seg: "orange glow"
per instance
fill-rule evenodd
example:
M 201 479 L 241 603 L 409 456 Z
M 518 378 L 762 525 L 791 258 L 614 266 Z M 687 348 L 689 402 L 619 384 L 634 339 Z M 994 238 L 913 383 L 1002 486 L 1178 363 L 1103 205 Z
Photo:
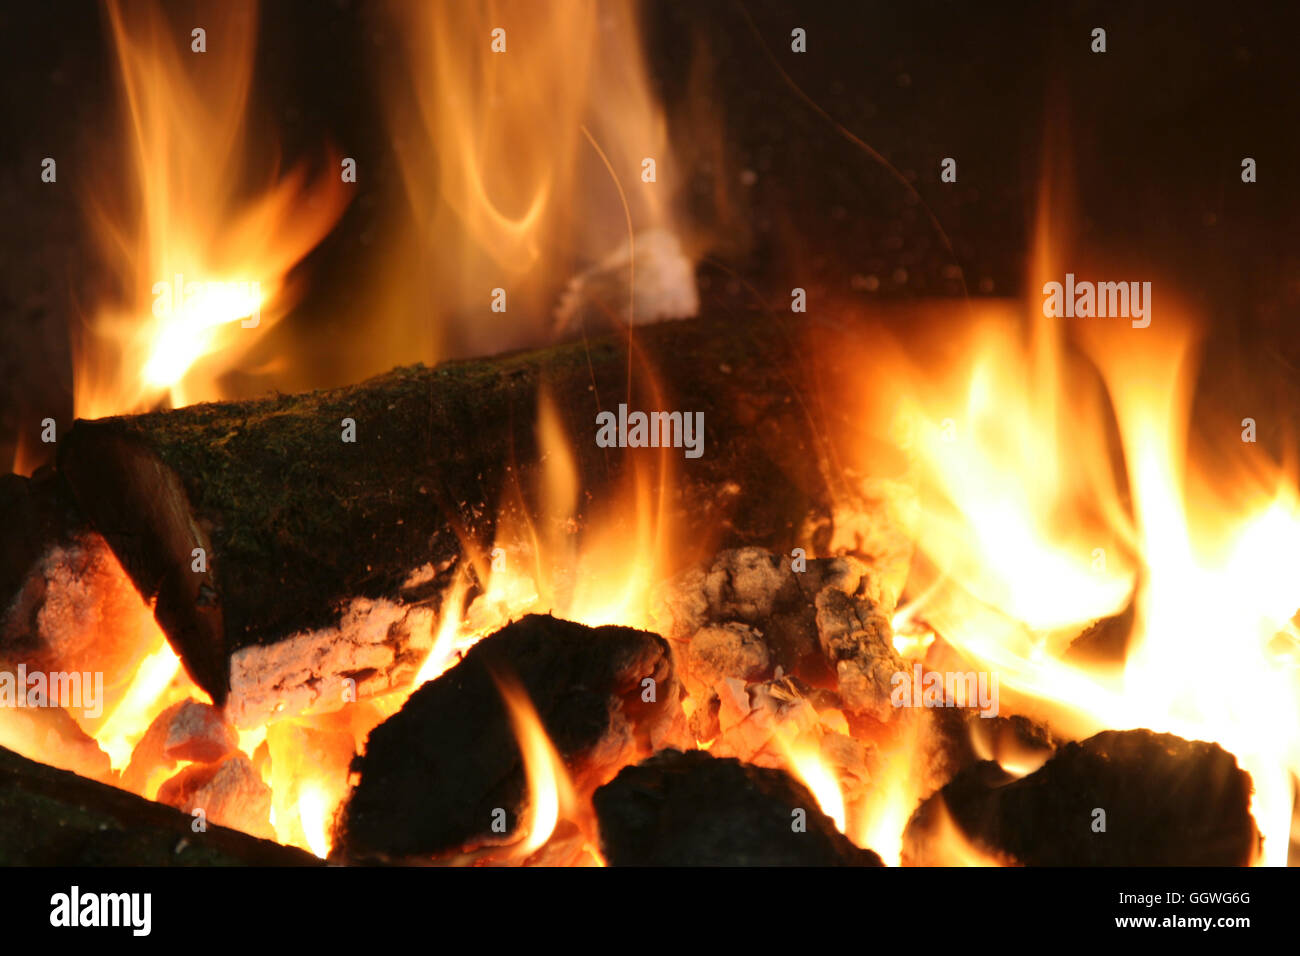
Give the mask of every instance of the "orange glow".
M 924 559 L 908 586 L 920 597 L 903 613 L 902 622 L 922 621 L 978 666 L 997 673 L 1009 713 L 1032 711 L 1066 733 L 1082 736 L 1106 729 L 1143 728 L 1221 744 L 1254 779 L 1252 810 L 1265 839 L 1263 863 L 1285 865 L 1293 810 L 1292 778 L 1300 771 L 1300 686 L 1291 641 L 1279 640 L 1300 604 L 1300 583 L 1284 572 L 1300 555 L 1300 503 L 1294 477 L 1239 439 L 1234 426 L 1216 441 L 1214 460 L 1196 460 L 1187 444 L 1198 324 L 1168 283 L 1155 283 L 1155 319 L 1148 328 L 1134 329 L 1125 318 L 1065 320 L 1044 317 L 1039 289 L 1068 270 L 1053 236 L 1041 234 L 1022 322 L 1008 305 L 978 306 L 973 326 L 944 333 L 962 345 L 950 367 L 894 368 L 882 386 L 904 396 L 913 472 L 926 502 L 915 535 Z M 1137 629 L 1121 676 L 1098 673 L 1062 659 L 1064 647 L 1090 623 L 1123 610 L 1134 599 Z M 1034 762 L 1007 768 L 1026 773 Z M 1068 349 L 1067 331 L 1080 348 Z
M 634 233 L 675 227 L 669 208 L 679 184 L 662 110 L 651 90 L 642 53 L 636 0 L 557 0 L 543 4 L 522 0 L 469 4 L 447 0 L 389 5 L 403 44 L 388 77 L 390 122 L 401 134 L 399 157 L 420 241 L 434 251 L 420 264 L 440 302 L 440 332 L 450 328 L 471 352 L 496 351 L 546 337 L 562 283 L 588 266 L 627 249 Z M 509 293 L 509 309 L 485 322 L 486 291 L 500 287 Z M 656 161 L 656 182 L 649 188 L 641 181 L 644 158 Z
M 115 769 L 123 769 L 129 761 L 133 748 L 155 717 L 170 705 L 186 698 L 192 686 L 182 672 L 179 658 L 159 632 L 156 649 L 149 654 L 139 666 L 135 676 L 122 699 L 99 728 L 95 736 L 102 749 L 108 753 Z M 185 686 L 175 686 L 177 677 L 182 677 Z
M 782 739 L 782 748 L 788 761 L 789 770 L 810 789 L 823 813 L 832 819 L 840 832 L 846 832 L 847 818 L 844 797 L 838 778 L 834 771 L 823 759 L 815 740 L 808 740 L 813 735 L 805 735 L 793 741 L 787 742 Z
M 301 169 L 246 197 L 245 160 L 253 155 L 244 145 L 245 115 L 251 82 L 257 14 L 256 4 L 231 2 L 212 9 L 205 24 L 212 41 L 199 70 L 188 49 L 189 33 L 175 30 L 160 7 L 149 4 L 125 6 L 110 1 L 108 11 L 120 76 L 129 183 L 104 186 L 103 195 L 129 195 L 133 209 L 110 209 L 96 197 L 90 200 L 103 254 L 120 279 L 122 300 L 99 309 L 77 351 L 75 385 L 75 414 L 88 418 L 139 410 L 161 402 L 180 405 L 223 397 L 217 382 L 294 303 L 287 274 L 330 230 L 346 203 L 337 172 L 333 168 L 309 186 Z

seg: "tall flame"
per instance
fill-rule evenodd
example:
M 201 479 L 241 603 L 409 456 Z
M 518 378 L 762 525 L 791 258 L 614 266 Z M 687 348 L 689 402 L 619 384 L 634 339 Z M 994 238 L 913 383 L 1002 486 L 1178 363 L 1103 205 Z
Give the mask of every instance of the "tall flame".
M 498 350 L 542 337 L 562 282 L 584 268 L 628 247 L 633 232 L 674 227 L 670 208 L 675 184 L 683 182 L 672 159 L 664 114 L 650 86 L 638 28 L 637 0 L 556 0 L 542 4 L 521 0 L 468 4 L 448 0 L 391 4 L 393 20 L 401 33 L 401 68 L 390 73 L 391 120 L 418 234 L 426 253 L 419 272 L 437 292 L 439 328 L 457 333 L 469 351 Z M 497 287 L 509 293 L 508 308 L 489 310 L 490 295 Z M 641 179 L 646 158 L 656 163 L 653 182 Z
M 75 388 L 76 414 L 87 418 L 136 410 L 162 402 L 178 405 L 220 398 L 219 376 L 242 361 L 255 341 L 293 305 L 288 273 L 328 232 L 346 204 L 340 179 L 332 170 L 310 186 L 302 169 L 272 183 L 256 183 L 245 176 L 245 116 L 251 81 L 257 17 L 255 2 L 219 4 L 205 17 L 206 52 L 190 52 L 190 32 L 171 23 L 158 5 L 123 5 L 113 0 L 106 7 L 120 73 L 128 182 L 99 184 L 89 201 L 104 257 L 120 281 L 122 300 L 97 312 L 78 348 Z M 126 192 L 133 209 L 113 209 L 102 197 Z
M 516 850 L 520 860 L 525 859 L 544 846 L 554 833 L 563 811 L 573 811 L 575 800 L 567 770 L 549 738 L 525 690 L 513 679 L 498 676 L 498 682 L 522 755 L 529 794 L 527 818 L 522 827 L 524 835 Z
M 1063 320 L 1044 317 L 1038 288 L 1065 275 L 1061 254 L 1041 235 L 1027 324 L 1017 325 L 995 306 L 978 316 L 963 367 L 925 378 L 926 388 L 910 388 L 915 470 L 930 501 L 917 530 L 917 546 L 936 571 L 912 585 L 928 589 L 916 612 L 968 657 L 997 672 L 1004 693 L 1018 695 L 1018 704 L 1077 734 L 1138 727 L 1221 743 L 1251 775 L 1255 788 L 1252 809 L 1264 838 L 1263 863 L 1286 864 L 1293 811 L 1292 781 L 1300 770 L 1300 683 L 1291 618 L 1300 606 L 1300 583 L 1285 574 L 1300 552 L 1300 499 L 1293 479 L 1230 429 L 1215 442 L 1215 460 L 1196 460 L 1188 443 L 1196 323 L 1180 305 L 1169 283 L 1155 283 L 1154 316 L 1149 328 L 1132 328 L 1127 318 L 1080 318 L 1070 331 L 1091 364 L 1067 351 Z M 1133 600 L 1135 629 L 1122 675 L 1097 673 L 1063 659 L 1064 645 L 1088 624 L 1121 610 Z

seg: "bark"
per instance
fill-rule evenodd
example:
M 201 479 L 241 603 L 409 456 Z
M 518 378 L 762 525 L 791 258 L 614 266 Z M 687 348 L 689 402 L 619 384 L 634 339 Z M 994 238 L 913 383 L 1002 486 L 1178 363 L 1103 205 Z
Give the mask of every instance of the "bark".
M 427 650 L 427 619 L 474 548 L 490 549 L 499 513 L 538 515 L 539 393 L 544 387 L 570 440 L 582 502 L 578 525 L 634 462 L 671 467 L 669 506 L 699 535 L 691 545 L 703 553 L 722 545 L 760 544 L 788 553 L 792 541 L 813 550 L 802 529 L 827 528 L 832 506 L 817 432 L 792 380 L 800 374 L 795 325 L 784 319 L 745 318 L 744 324 L 711 318 L 637 328 L 630 363 L 626 334 L 482 360 L 403 368 L 349 388 L 247 402 L 207 404 L 137 416 L 78 422 L 62 444 L 59 466 L 84 512 L 110 544 L 146 600 L 156 600 L 156 616 L 194 679 L 244 727 L 276 713 L 335 708 L 346 698 L 341 683 L 350 676 L 363 696 L 406 683 Z M 703 457 L 687 459 L 681 450 L 598 448 L 595 415 L 622 402 L 631 410 L 704 412 Z M 356 443 L 341 441 L 344 418 L 356 422 Z M 194 548 L 205 549 L 206 571 L 194 571 Z
M 0 866 L 81 866 L 260 865 L 283 866 L 315 865 L 318 861 L 306 853 L 209 823 L 205 832 L 194 832 L 192 816 L 106 785 L 32 761 L 0 748 Z

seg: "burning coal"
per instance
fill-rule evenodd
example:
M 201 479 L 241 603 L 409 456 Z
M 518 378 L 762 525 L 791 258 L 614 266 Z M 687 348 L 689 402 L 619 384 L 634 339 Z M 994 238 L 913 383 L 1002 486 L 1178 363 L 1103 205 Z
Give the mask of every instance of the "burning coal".
M 1285 865 L 1293 852 L 1300 759 L 1299 488 L 1292 462 L 1264 451 L 1252 419 L 1202 413 L 1196 367 L 1209 323 L 1175 280 L 1076 281 L 1120 273 L 1058 213 L 1071 186 L 1048 142 L 1037 228 L 1021 298 L 929 298 L 876 307 L 861 296 L 915 281 L 901 235 L 884 236 L 851 279 L 785 281 L 830 256 L 784 236 L 781 215 L 745 216 L 744 189 L 785 200 L 773 148 L 735 159 L 727 121 L 675 103 L 710 83 L 708 51 L 695 50 L 673 85 L 655 71 L 643 8 L 630 2 L 391 3 L 371 12 L 393 188 L 362 193 L 383 162 L 336 156 L 323 134 L 283 173 L 256 89 L 259 15 L 252 3 L 213 8 L 192 48 L 171 10 L 107 0 L 122 152 L 85 200 L 97 256 L 113 281 L 84 311 L 75 344 L 74 427 L 47 426 L 53 465 L 0 484 L 0 585 L 0 764 L 22 799 L 92 833 L 130 829 L 142 864 L 198 846 L 218 862 L 480 865 Z M 285 326 L 314 283 L 337 292 L 324 251 L 350 208 L 393 217 L 354 296 L 367 321 L 364 357 L 339 346 L 330 389 L 296 391 L 312 359 Z M 805 94 L 744 10 L 780 86 L 903 191 L 897 220 L 939 223 L 918 186 Z M 792 26 L 790 56 L 816 50 L 817 34 Z M 940 187 L 958 186 L 957 161 L 935 159 Z M 268 386 L 258 398 L 228 386 L 234 372 Z M 826 249 L 847 211 L 828 203 Z M 926 242 L 955 256 L 941 226 Z M 1124 275 L 1158 274 L 1135 255 Z

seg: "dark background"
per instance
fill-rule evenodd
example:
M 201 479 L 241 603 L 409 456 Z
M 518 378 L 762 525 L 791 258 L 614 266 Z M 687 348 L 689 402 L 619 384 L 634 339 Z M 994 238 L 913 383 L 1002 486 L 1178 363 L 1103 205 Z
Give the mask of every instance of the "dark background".
M 1292 169 L 1300 160 L 1300 75 L 1294 51 L 1300 20 L 1294 3 L 918 3 L 653 0 L 646 5 L 645 32 L 653 79 L 669 109 L 674 143 L 694 169 L 682 200 L 713 244 L 698 272 L 707 309 L 787 308 L 792 285 L 808 288 L 811 308 L 886 300 L 1021 295 L 1048 134 L 1073 173 L 1076 241 L 1177 278 L 1180 293 L 1213 321 L 1213 353 L 1236 356 L 1233 375 L 1252 380 L 1261 366 L 1288 379 L 1300 363 L 1300 338 L 1291 331 L 1300 301 L 1300 260 L 1294 239 L 1300 204 Z M 53 1 L 0 5 L 0 466 L 6 465 L 21 431 L 29 444 L 46 415 L 71 422 L 70 327 L 95 301 L 104 279 L 84 222 L 78 184 L 102 159 L 118 130 L 115 69 L 102 10 L 95 2 Z M 332 357 L 365 337 L 368 278 L 408 215 L 375 69 L 397 46 L 376 6 L 343 0 L 268 0 L 262 7 L 254 82 L 255 126 L 278 142 L 285 165 L 319 156 L 327 143 L 357 159 L 361 172 L 353 200 L 336 228 L 299 268 L 310 289 L 297 311 L 266 339 L 267 351 L 307 337 L 318 345 L 293 387 L 336 385 L 360 376 Z M 169 4 L 182 39 L 201 18 L 202 4 Z M 958 183 L 939 182 L 939 161 L 947 155 L 958 159 Z M 40 160 L 58 158 L 58 184 L 40 182 Z M 1258 160 L 1258 183 L 1239 180 L 1243 156 Z M 790 52 L 790 29 L 807 30 L 808 53 Z M 1090 53 L 1090 31 L 1106 28 L 1108 53 Z M 723 130 L 719 149 L 697 134 L 704 127 Z M 705 90 L 690 77 L 704 55 Z M 893 170 L 851 139 L 867 143 Z

